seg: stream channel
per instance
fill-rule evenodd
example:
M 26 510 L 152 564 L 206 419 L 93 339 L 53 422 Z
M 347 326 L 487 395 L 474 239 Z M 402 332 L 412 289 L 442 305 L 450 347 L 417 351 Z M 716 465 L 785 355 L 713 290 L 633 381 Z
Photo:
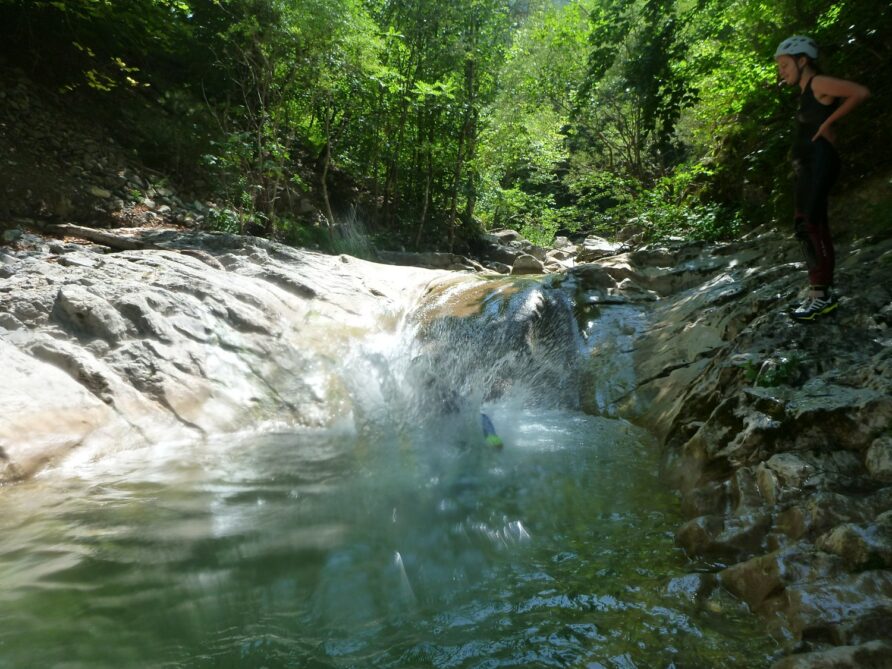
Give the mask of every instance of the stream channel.
M 609 304 L 582 314 L 565 292 L 532 283 L 502 283 L 479 294 L 455 287 L 404 320 L 398 331 L 371 336 L 344 356 L 343 377 L 349 417 L 326 429 L 247 429 L 238 435 L 99 454 L 81 450 L 29 481 L 0 489 L 0 667 L 118 668 L 123 667 L 767 667 L 778 648 L 761 621 L 720 591 L 702 602 L 694 598 L 691 573 L 708 566 L 692 564 L 674 544 L 673 532 L 682 521 L 675 496 L 660 479 L 658 448 L 646 432 L 615 416 L 605 399 L 629 380 L 628 350 L 645 317 L 639 307 Z M 483 440 L 480 411 L 488 414 L 505 445 L 500 448 Z M 455 293 L 479 311 L 471 318 L 455 313 Z

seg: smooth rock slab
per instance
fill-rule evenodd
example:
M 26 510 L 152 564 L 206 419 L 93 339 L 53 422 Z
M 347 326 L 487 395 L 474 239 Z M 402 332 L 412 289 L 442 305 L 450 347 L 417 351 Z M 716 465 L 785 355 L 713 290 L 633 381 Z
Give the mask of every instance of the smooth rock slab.
M 326 425 L 350 407 L 344 400 L 345 354 L 365 336 L 394 331 L 406 309 L 412 307 L 428 285 L 444 273 L 303 252 L 261 240 L 223 235 L 151 231 L 150 245 L 168 244 L 171 248 L 96 254 L 96 261 L 62 268 L 43 246 L 23 256 L 0 289 L 0 361 L 6 374 L 0 388 L 0 482 L 26 477 L 43 465 L 81 445 L 113 448 L 198 438 L 272 420 L 304 426 Z
M 66 373 L 53 365 L 35 359 L 0 339 L 0 358 L 3 362 L 3 382 L 0 386 L 0 450 L 0 481 L 27 477 L 52 458 L 79 445 L 98 429 L 115 419 L 113 410 Z

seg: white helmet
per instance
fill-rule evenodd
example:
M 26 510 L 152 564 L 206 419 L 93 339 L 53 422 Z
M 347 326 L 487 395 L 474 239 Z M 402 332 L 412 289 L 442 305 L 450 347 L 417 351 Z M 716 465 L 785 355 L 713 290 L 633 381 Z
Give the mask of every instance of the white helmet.
M 818 48 L 816 42 L 811 38 L 806 36 L 796 35 L 783 40 L 777 48 L 774 57 L 784 55 L 795 56 L 804 55 L 813 60 L 817 60 L 818 56 Z

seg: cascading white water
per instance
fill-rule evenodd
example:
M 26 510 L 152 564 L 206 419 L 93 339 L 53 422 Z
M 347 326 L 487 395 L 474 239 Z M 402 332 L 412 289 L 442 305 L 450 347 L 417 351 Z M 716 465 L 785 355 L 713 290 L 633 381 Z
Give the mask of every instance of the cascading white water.
M 350 393 L 356 426 L 360 432 L 386 427 L 395 431 L 424 430 L 450 422 L 462 438 L 478 441 L 482 438 L 479 413 L 501 407 L 514 409 L 578 409 L 584 347 L 570 298 L 563 292 L 530 280 L 509 282 L 504 280 L 481 286 L 480 281 L 460 282 L 439 291 L 403 318 L 395 334 L 377 334 L 361 341 L 344 363 L 343 379 Z

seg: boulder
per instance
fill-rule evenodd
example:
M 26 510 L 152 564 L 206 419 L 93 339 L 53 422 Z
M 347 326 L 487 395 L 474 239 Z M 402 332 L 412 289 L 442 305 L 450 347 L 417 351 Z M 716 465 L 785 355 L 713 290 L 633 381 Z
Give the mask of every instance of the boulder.
M 488 232 L 488 234 L 497 244 L 506 244 L 509 242 L 520 241 L 523 239 L 520 233 L 514 230 L 508 229 L 499 229 Z
M 757 467 L 757 477 L 759 490 L 766 503 L 771 505 L 797 498 L 811 490 L 837 490 L 850 488 L 863 473 L 862 465 L 854 453 L 847 451 L 835 451 L 831 453 L 818 453 L 808 452 L 792 453 L 786 452 L 773 455 Z
M 746 559 L 759 552 L 764 546 L 764 540 L 771 526 L 771 515 L 760 511 L 723 518 L 717 515 L 702 516 L 687 522 L 676 532 L 676 541 L 688 555 L 737 560 Z
M 892 482 L 892 437 L 888 436 L 883 436 L 875 440 L 871 445 L 866 454 L 865 461 L 865 465 L 870 476 L 874 479 L 884 482 Z
M 700 603 L 709 596 L 718 585 L 718 579 L 714 574 L 706 573 L 693 573 L 671 579 L 665 587 L 665 591 L 668 595 L 678 597 L 691 603 Z
M 23 231 L 18 228 L 11 228 L 9 229 L 5 229 L 0 236 L 3 243 L 10 243 L 18 241 L 23 235 Z
M 730 499 L 730 483 L 726 481 L 721 482 L 713 481 L 683 493 L 681 507 L 683 513 L 687 516 L 703 516 L 709 514 L 716 514 L 725 511 Z
M 89 189 L 89 193 L 95 197 L 103 199 L 107 199 L 112 197 L 112 192 L 106 189 L 96 186 L 91 186 Z
M 488 261 L 484 262 L 484 267 L 500 274 L 511 274 L 511 266 L 500 262 L 494 261 Z
M 563 249 L 554 249 L 549 251 L 548 251 L 546 255 L 548 259 L 559 261 L 565 261 L 574 259 L 574 254 L 571 250 Z
M 774 527 L 779 532 L 792 539 L 814 539 L 821 534 L 841 523 L 866 521 L 876 514 L 875 507 L 876 503 L 872 498 L 862 499 L 854 498 L 844 494 L 831 492 L 819 492 L 812 494 L 803 500 L 798 500 L 777 514 Z M 884 500 L 880 499 L 878 504 L 883 504 Z
M 481 253 L 484 262 L 495 262 L 510 266 L 524 252 L 518 247 L 509 247 L 509 246 L 492 243 L 485 246 Z
M 512 266 L 511 272 L 513 275 L 536 274 L 544 273 L 545 269 L 543 263 L 531 255 L 525 254 L 517 257 Z
M 888 623 L 892 610 L 892 573 L 888 570 L 872 570 L 849 574 L 837 568 L 825 573 L 807 562 L 808 572 L 795 578 L 785 577 L 787 583 L 783 590 L 763 603 L 762 612 L 773 619 L 779 633 L 783 630 L 795 638 L 835 645 L 846 645 L 876 639 L 888 641 Z M 839 558 L 832 556 L 840 564 Z
M 619 252 L 623 245 L 617 242 L 611 242 L 605 239 L 594 236 L 589 236 L 579 245 L 576 260 L 580 263 L 584 263 L 593 262 L 606 257 L 614 255 Z
M 724 569 L 717 574 L 721 585 L 745 602 L 753 610 L 758 609 L 771 598 L 775 598 L 781 595 L 786 587 L 806 583 L 822 583 L 827 579 L 844 574 L 844 567 L 841 561 L 834 556 L 822 556 L 807 546 L 794 546 L 788 548 L 757 556 Z
M 838 526 L 817 539 L 816 546 L 823 551 L 836 555 L 843 559 L 851 571 L 858 571 L 871 568 L 892 568 L 892 511 L 888 511 L 877 518 L 875 523 L 846 523 Z
M 556 236 L 552 244 L 552 248 L 556 250 L 566 250 L 569 248 L 573 248 L 575 251 L 575 247 L 568 237 L 558 235 L 560 236 Z

